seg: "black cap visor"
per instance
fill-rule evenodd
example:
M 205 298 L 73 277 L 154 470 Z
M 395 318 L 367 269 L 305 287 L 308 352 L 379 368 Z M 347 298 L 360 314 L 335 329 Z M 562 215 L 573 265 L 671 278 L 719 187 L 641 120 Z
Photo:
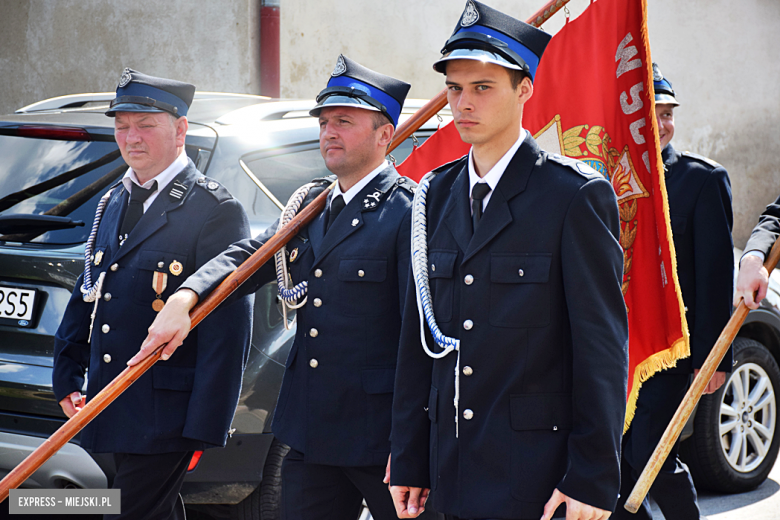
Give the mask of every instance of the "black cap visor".
M 317 104 L 309 113 L 311 116 L 318 117 L 322 108 L 341 106 L 361 108 L 372 111 L 383 112 L 387 117 L 387 110 L 385 106 L 361 91 L 353 88 L 337 86 L 338 87 L 329 87 L 320 92 L 316 99 Z
M 151 98 L 139 96 L 120 96 L 111 101 L 110 108 L 105 114 L 110 117 L 115 117 L 116 112 L 131 112 L 154 113 L 166 112 L 171 114 L 178 118 L 178 108 L 170 104 L 155 100 Z
M 675 106 L 679 106 L 679 103 L 674 96 L 668 93 L 662 92 L 655 92 L 655 101 L 656 105 L 661 104 L 670 104 Z

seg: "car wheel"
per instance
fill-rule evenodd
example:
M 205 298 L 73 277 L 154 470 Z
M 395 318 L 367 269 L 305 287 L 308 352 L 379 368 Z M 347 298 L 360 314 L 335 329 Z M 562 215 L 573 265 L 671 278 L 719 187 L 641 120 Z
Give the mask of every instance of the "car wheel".
M 281 516 L 281 470 L 283 460 L 290 448 L 274 438 L 269 449 L 264 466 L 262 482 L 252 493 L 241 502 L 231 507 L 231 519 L 236 520 L 279 520 Z
M 737 337 L 733 344 L 735 363 L 733 370 L 725 384 L 714 394 L 703 396 L 699 404 L 694 423 L 694 435 L 681 445 L 681 455 L 688 464 L 697 487 L 707 488 L 718 492 L 737 493 L 753 489 L 763 483 L 774 465 L 780 445 L 780 435 L 777 416 L 778 410 L 777 393 L 780 389 L 780 370 L 774 358 L 765 346 L 754 340 Z

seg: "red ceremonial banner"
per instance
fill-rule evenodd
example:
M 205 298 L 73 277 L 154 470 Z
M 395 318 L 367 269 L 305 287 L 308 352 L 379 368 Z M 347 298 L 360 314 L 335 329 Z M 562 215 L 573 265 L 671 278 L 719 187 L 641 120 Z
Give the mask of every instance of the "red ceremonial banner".
M 690 355 L 687 324 L 684 318 L 684 307 L 678 282 L 656 119 L 645 0 L 597 0 L 576 19 L 568 22 L 552 39 L 541 61 L 534 83 L 534 95 L 524 108 L 523 125 L 534 137 L 542 149 L 584 161 L 611 181 L 618 199 L 621 223 L 620 243 L 624 251 L 623 291 L 629 318 L 629 377 L 625 428 L 631 424 L 641 384 L 656 372 L 675 365 L 677 360 Z M 451 124 L 436 133 L 397 168 L 404 175 L 418 179 L 427 171 L 463 155 L 469 149 L 454 133 L 455 126 Z

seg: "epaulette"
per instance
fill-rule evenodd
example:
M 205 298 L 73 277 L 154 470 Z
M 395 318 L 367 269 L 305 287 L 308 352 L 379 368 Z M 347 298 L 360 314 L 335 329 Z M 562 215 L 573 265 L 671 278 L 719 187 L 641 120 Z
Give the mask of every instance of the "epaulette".
M 196 180 L 195 185 L 214 196 L 220 203 L 233 198 L 229 191 L 219 182 L 211 178 L 205 176 L 201 176 Z M 177 187 L 172 183 L 171 190 L 182 190 L 181 186 Z M 173 191 L 171 191 L 171 196 L 173 196 Z
M 400 176 L 396 181 L 396 185 L 406 190 L 410 193 L 414 194 L 418 184 L 408 177 Z
M 466 154 L 459 158 L 449 162 L 432 170 L 433 172 L 437 173 L 437 174 L 449 169 L 454 166 L 461 161 L 468 158 L 468 154 Z
M 706 157 L 687 151 L 683 151 L 681 155 L 706 164 L 714 168 L 721 168 L 722 165 Z
M 326 176 L 316 178 L 309 182 L 314 183 L 319 185 L 323 185 L 325 188 L 329 187 L 332 183 L 337 181 L 337 176 L 334 174 Z
M 579 174 L 587 178 L 591 178 L 595 176 L 602 178 L 604 178 L 604 176 L 587 164 L 581 161 L 554 153 L 546 152 L 548 160 L 569 168 L 575 171 Z

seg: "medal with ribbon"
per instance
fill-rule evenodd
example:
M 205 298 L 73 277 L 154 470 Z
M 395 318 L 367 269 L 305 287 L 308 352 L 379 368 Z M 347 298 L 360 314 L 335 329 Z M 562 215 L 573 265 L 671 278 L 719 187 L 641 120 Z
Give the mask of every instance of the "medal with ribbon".
M 167 273 L 155 271 L 153 274 L 152 287 L 156 294 L 156 298 L 153 302 L 152 307 L 156 312 L 160 312 L 166 303 L 162 299 L 162 294 L 165 290 L 167 286 Z

